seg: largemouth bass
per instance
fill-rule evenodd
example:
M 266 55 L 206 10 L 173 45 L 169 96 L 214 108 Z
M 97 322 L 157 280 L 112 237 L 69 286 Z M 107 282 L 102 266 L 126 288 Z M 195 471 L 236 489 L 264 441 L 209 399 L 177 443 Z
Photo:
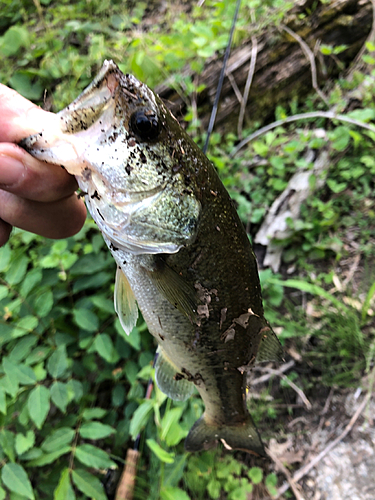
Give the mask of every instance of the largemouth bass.
M 246 233 L 229 196 L 211 163 L 184 131 L 159 98 L 146 86 L 131 75 L 124 75 L 113 61 L 106 61 L 94 80 L 74 102 L 56 115 L 56 125 L 23 140 L 21 145 L 36 158 L 64 166 L 68 172 L 76 176 L 90 212 L 97 224 L 117 264 L 115 295 L 115 308 L 125 331 L 130 334 L 137 320 L 139 307 L 151 333 L 157 341 L 159 354 L 156 364 L 156 380 L 161 390 L 174 400 L 185 400 L 196 387 L 205 405 L 204 415 L 192 426 L 184 445 L 189 452 L 207 449 L 221 441 L 227 449 L 238 449 L 264 456 L 263 444 L 246 406 L 246 374 L 257 360 L 281 359 L 282 351 L 279 342 L 264 317 L 257 264 Z

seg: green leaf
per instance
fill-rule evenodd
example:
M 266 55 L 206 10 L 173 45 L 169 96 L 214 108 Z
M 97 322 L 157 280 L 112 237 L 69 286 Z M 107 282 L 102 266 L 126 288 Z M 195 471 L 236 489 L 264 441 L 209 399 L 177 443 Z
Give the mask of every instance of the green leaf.
M 130 422 L 130 432 L 132 439 L 135 439 L 142 429 L 146 424 L 153 409 L 154 403 L 152 400 L 145 400 L 135 411 Z
M 39 430 L 41 428 L 46 418 L 50 408 L 50 394 L 49 390 L 45 387 L 41 385 L 37 385 L 30 393 L 27 401 L 28 409 L 30 417 Z
M 31 467 L 41 467 L 48 464 L 55 462 L 59 457 L 63 455 L 71 452 L 71 447 L 69 446 L 65 446 L 55 451 L 50 453 L 44 454 L 37 458 L 28 462 L 28 466 Z
M 48 360 L 47 367 L 48 371 L 53 378 L 57 378 L 62 376 L 68 367 L 68 361 L 66 349 L 66 345 L 61 345 L 55 350 Z
M 82 416 L 84 420 L 102 419 L 107 413 L 107 410 L 102 408 L 96 407 L 92 407 L 94 408 L 87 408 L 83 411 Z
M 54 301 L 53 300 L 53 296 L 52 291 L 48 289 L 49 290 L 46 290 L 37 297 L 34 303 L 34 305 L 35 311 L 38 316 L 43 318 L 44 317 L 50 312 L 53 306 Z
M 162 462 L 169 463 L 173 463 L 174 461 L 175 454 L 174 453 L 170 453 L 165 450 L 153 439 L 147 439 L 146 442 L 149 447 L 153 452 Z
M 41 269 L 37 268 L 35 268 L 30 271 L 29 270 L 27 274 L 21 285 L 20 292 L 22 296 L 26 298 L 30 291 L 41 282 L 43 275 Z
M 116 432 L 111 426 L 94 421 L 89 421 L 91 422 L 84 423 L 81 427 L 79 432 L 82 437 L 86 439 L 90 439 L 95 440 L 102 439 Z
M 3 386 L 1 384 L 0 386 L 0 412 L 6 415 L 7 411 L 6 396 L 5 390 Z
M 0 446 L 3 452 L 11 461 L 15 461 L 15 438 L 14 433 L 6 429 L 2 429 L 0 433 Z
M 262 481 L 263 477 L 263 472 L 261 468 L 259 467 L 251 467 L 248 472 L 248 475 L 251 480 L 253 484 L 258 484 Z
M 102 333 L 104 334 L 98 334 L 95 338 L 94 343 L 94 347 L 97 353 L 109 363 L 113 363 L 118 360 L 118 356 L 114 348 L 112 340 L 108 334 Z
M 190 500 L 189 496 L 186 492 L 181 489 L 177 487 L 169 487 L 165 488 L 162 488 L 160 492 L 160 496 L 161 500 Z
M 12 260 L 9 268 L 5 275 L 5 279 L 10 285 L 14 285 L 19 283 L 24 277 L 26 273 L 29 260 L 24 254 L 22 254 Z
M 51 399 L 54 404 L 64 413 L 69 402 L 69 392 L 67 384 L 57 381 L 52 384 L 50 388 Z
M 73 309 L 73 318 L 76 324 L 81 328 L 90 332 L 94 332 L 98 330 L 99 322 L 97 317 L 91 310 L 83 308 Z
M 78 403 L 81 399 L 83 395 L 83 387 L 81 382 L 77 380 L 73 379 L 72 379 L 67 382 L 68 389 L 72 392 L 74 401 Z
M 18 464 L 14 463 L 7 463 L 2 467 L 1 477 L 4 484 L 9 490 L 25 497 L 31 500 L 35 499 L 31 484 L 26 472 L 22 466 Z
M 162 428 L 160 439 L 166 442 L 168 446 L 174 446 L 178 444 L 182 439 L 186 437 L 187 433 L 178 423 L 181 417 L 183 411 L 183 407 L 177 407 L 173 408 L 164 414 L 161 424 L 161 430 Z
M 70 481 L 70 472 L 68 468 L 64 468 L 60 476 L 59 482 L 54 492 L 54 500 L 75 500 L 76 498 L 75 494 Z
M 16 454 L 21 455 L 27 451 L 34 446 L 35 440 L 35 436 L 34 431 L 31 430 L 27 431 L 26 436 L 21 433 L 16 434 L 15 445 Z
M 36 380 L 35 374 L 33 370 L 28 366 L 21 364 L 17 364 L 10 361 L 8 357 L 3 357 L 3 365 L 4 371 L 9 378 L 14 379 L 19 383 L 23 385 L 29 385 L 35 384 Z
M 120 322 L 118 318 L 116 318 L 115 323 L 115 328 L 118 334 L 124 339 L 126 343 L 130 344 L 135 350 L 139 351 L 140 350 L 141 342 L 139 329 L 135 327 L 132 331 L 130 335 L 127 335 L 123 329 Z
M 271 473 L 267 475 L 265 479 L 265 484 L 268 490 L 272 496 L 276 496 L 278 492 L 277 488 L 277 484 L 278 480 L 276 475 L 275 473 Z
M 7 297 L 9 295 L 9 291 L 8 287 L 4 285 L 0 285 L 0 301 Z
M 4 388 L 5 392 L 9 394 L 12 398 L 15 397 L 18 392 L 19 388 L 18 380 L 14 379 L 8 377 L 10 376 L 6 375 L 1 378 L 0 379 L 0 386 Z
M 15 90 L 28 99 L 32 100 L 36 100 L 40 98 L 43 90 L 43 88 L 39 80 L 33 83 L 30 75 L 27 70 L 20 70 L 13 73 L 9 81 L 10 84 Z
M 5 33 L 2 38 L 0 47 L 2 55 L 6 57 L 15 55 L 21 47 L 26 47 L 29 43 L 29 34 L 28 30 L 24 27 L 20 26 L 11 26 Z
M 5 500 L 6 498 L 6 492 L 1 486 L 0 488 L 0 500 Z
M 38 337 L 31 334 L 18 341 L 17 342 L 11 351 L 9 356 L 9 360 L 15 363 L 20 362 L 27 356 L 28 356 L 32 348 L 38 341 Z
M 34 331 L 38 324 L 38 320 L 35 316 L 27 315 L 23 317 L 18 321 L 13 329 L 11 334 L 12 338 L 16 338 L 21 337 L 30 333 Z
M 73 439 L 75 435 L 75 431 L 71 428 L 67 427 L 62 427 L 54 431 L 45 439 L 41 445 L 42 450 L 48 453 L 53 452 L 70 443 Z
M 75 451 L 75 455 L 78 460 L 83 464 L 97 469 L 102 469 L 117 468 L 116 463 L 111 460 L 108 454 L 104 451 L 90 444 L 84 444 L 77 447 Z
M 220 496 L 221 489 L 221 485 L 219 481 L 216 478 L 212 477 L 208 483 L 207 486 L 207 490 L 209 494 L 209 496 L 213 499 L 218 499 Z
M 9 243 L 0 248 L 0 272 L 4 272 L 7 268 L 10 262 L 11 256 L 12 256 L 12 252 Z
M 72 471 L 72 478 L 74 483 L 78 489 L 92 500 L 107 500 L 107 497 L 103 491 L 103 487 L 99 479 L 86 471 L 82 469 L 77 469 Z

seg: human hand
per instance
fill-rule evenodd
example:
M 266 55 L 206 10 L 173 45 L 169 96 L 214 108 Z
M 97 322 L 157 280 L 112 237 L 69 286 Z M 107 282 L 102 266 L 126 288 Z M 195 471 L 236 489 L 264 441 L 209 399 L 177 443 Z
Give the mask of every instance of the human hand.
M 13 226 L 50 238 L 64 238 L 72 235 L 79 231 L 83 224 L 86 216 L 86 211 L 83 201 L 77 198 L 75 192 L 77 185 L 75 178 L 67 173 L 62 167 L 38 161 L 16 144 L 22 139 L 47 128 L 49 123 L 55 123 L 56 118 L 54 114 L 46 112 L 4 85 L 0 84 L 0 246 L 4 245 L 9 238 L 11 230 Z

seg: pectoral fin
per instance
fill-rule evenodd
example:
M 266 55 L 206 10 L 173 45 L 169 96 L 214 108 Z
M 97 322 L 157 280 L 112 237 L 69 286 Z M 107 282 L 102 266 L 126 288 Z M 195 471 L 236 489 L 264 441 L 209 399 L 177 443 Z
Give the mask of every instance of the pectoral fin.
M 273 361 L 280 362 L 284 361 L 283 356 L 283 349 L 277 336 L 269 326 L 267 326 L 262 329 L 262 339 L 261 339 L 256 359 L 256 362 L 269 361 Z
M 188 285 L 180 275 L 167 265 L 164 261 L 160 260 L 157 267 L 151 271 L 148 271 L 149 276 L 162 295 L 175 307 L 193 322 L 197 315 L 197 303 L 196 290 L 192 287 Z
M 114 304 L 115 310 L 118 315 L 121 325 L 128 336 L 136 324 L 138 316 L 138 309 L 135 297 L 127 279 L 120 267 L 117 267 L 115 285 Z
M 155 377 L 158 387 L 169 397 L 174 400 L 183 401 L 190 397 L 194 390 L 194 384 L 184 378 L 180 378 L 181 374 L 180 375 L 179 370 L 165 355 L 159 348 L 158 353 L 158 357 L 155 366 Z

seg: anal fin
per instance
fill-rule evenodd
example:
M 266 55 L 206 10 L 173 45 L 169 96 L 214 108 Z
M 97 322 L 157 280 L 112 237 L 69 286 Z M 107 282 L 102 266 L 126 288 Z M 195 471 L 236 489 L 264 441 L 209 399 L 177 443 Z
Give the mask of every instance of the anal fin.
M 174 400 L 180 401 L 184 401 L 190 397 L 194 390 L 194 384 L 184 378 L 179 378 L 179 370 L 165 355 L 159 347 L 157 360 L 155 366 L 155 377 L 157 384 L 161 391 L 165 393 L 169 397 Z
M 138 308 L 134 294 L 126 277 L 120 267 L 117 267 L 115 285 L 114 304 L 115 310 L 122 326 L 127 335 L 129 335 L 135 326 L 138 318 Z

